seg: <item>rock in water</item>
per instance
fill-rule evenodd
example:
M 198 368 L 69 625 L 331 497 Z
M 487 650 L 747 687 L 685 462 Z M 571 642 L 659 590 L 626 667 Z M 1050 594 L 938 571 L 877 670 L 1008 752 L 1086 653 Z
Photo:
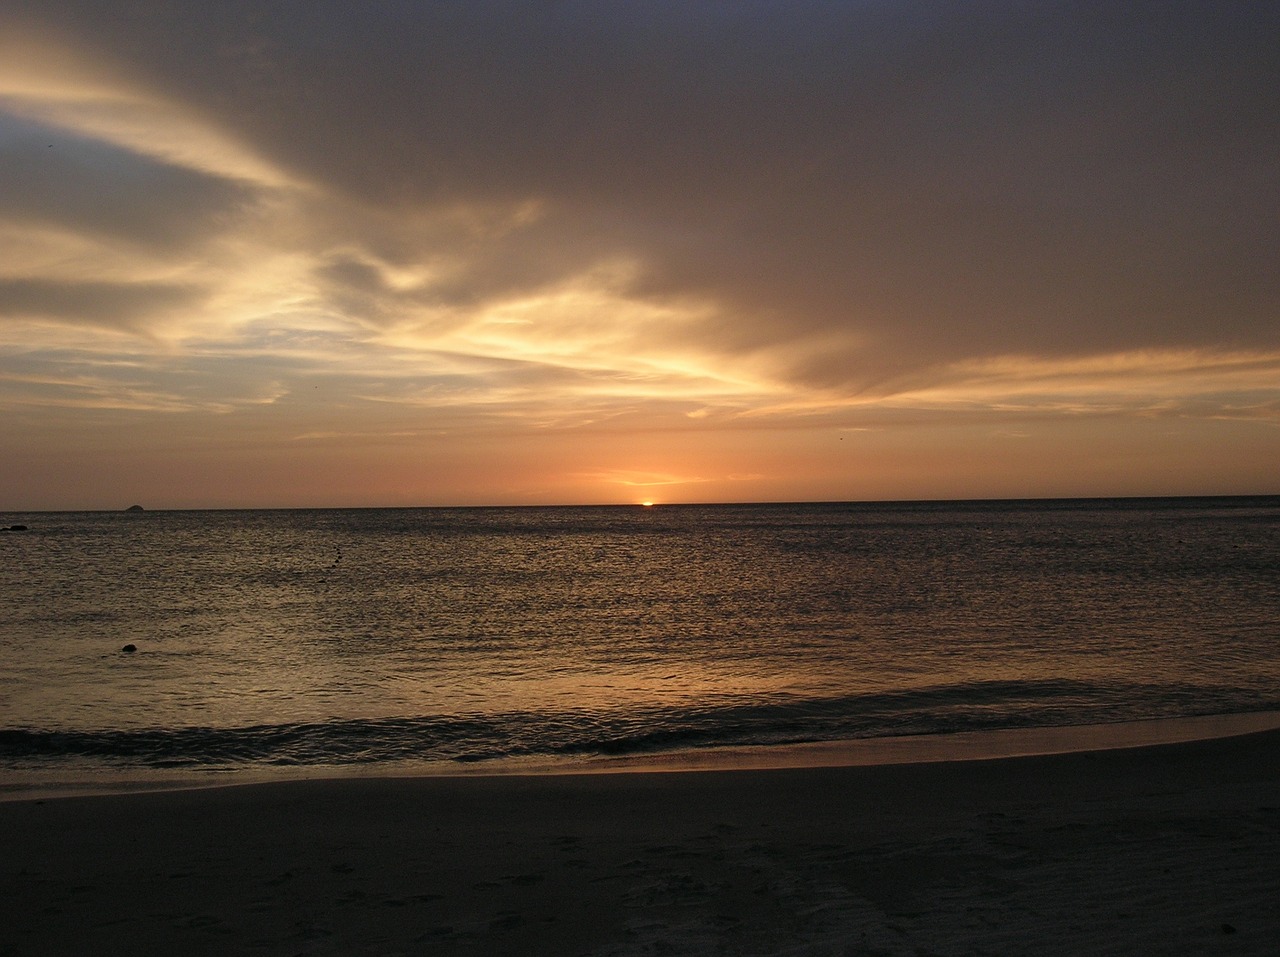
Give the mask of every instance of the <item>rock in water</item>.
M 130 643 L 125 645 L 120 650 L 125 653 L 131 653 L 136 652 L 137 648 L 135 644 Z

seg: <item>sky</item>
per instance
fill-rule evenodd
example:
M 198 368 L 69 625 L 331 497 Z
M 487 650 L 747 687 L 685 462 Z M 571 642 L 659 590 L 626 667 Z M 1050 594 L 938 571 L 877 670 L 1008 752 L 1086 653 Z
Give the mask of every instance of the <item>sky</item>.
M 414 0 L 0 2 L 0 510 L 790 501 L 1280 493 L 1280 3 L 853 0 L 813 2 Z

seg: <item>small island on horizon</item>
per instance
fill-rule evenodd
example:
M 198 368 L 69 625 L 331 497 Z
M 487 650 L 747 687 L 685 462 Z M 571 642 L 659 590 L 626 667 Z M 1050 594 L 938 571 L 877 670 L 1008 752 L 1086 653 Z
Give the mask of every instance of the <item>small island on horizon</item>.
M 135 504 L 125 509 L 126 512 L 141 512 L 145 510 L 141 505 Z

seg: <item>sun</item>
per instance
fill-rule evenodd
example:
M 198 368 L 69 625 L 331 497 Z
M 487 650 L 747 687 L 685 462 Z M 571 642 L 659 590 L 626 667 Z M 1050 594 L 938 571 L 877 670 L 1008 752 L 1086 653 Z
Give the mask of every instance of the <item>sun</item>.
M 643 507 L 652 507 L 655 502 L 647 500 L 640 503 Z

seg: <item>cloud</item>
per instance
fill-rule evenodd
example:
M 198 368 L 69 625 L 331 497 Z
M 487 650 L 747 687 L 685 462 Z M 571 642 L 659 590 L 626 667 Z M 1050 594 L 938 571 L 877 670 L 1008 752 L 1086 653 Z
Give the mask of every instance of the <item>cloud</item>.
M 1273 5 L 946 2 L 760 3 L 667 2 L 461 3 L 230 2 L 206 5 L 147 0 L 123 6 L 67 0 L 39 6 L 0 3 L 0 360 L 35 362 L 51 396 L 58 366 L 119 361 L 125 335 L 141 364 L 131 387 L 212 412 L 254 408 L 289 418 L 291 434 L 331 434 L 322 417 L 388 434 L 525 421 L 534 429 L 704 428 L 753 430 L 766 421 L 869 429 L 928 415 L 1188 415 L 1273 419 L 1280 366 L 1277 105 L 1280 13 Z
M 68 134 L 56 128 L 0 117 L 0 174 L 7 186 L 0 198 L 0 214 L 5 220 L 51 226 L 151 248 L 181 246 L 204 239 L 212 231 L 226 228 L 239 207 L 251 201 L 251 195 L 235 183 L 181 167 L 172 166 L 108 144 Z
M 199 295 L 197 290 L 175 285 L 53 281 L 37 279 L 0 279 L 0 317 L 36 318 L 96 326 L 131 332 L 142 331 L 148 318 L 158 314 L 166 314 L 194 301 Z
M 934 3 L 768 6 L 658 3 L 639 17 L 622 5 L 387 5 L 357 14 L 344 4 L 224 4 L 203 12 L 156 2 L 129 16 L 81 11 L 50 28 L 131 66 L 130 82 L 168 95 L 319 196 L 385 211 L 540 207 L 539 218 L 497 235 L 400 235 L 397 265 L 449 257 L 452 265 L 420 298 L 464 306 L 562 281 L 607 259 L 638 262 L 633 298 L 693 298 L 719 307 L 687 331 L 690 342 L 727 358 L 780 347 L 798 384 L 865 387 L 938 359 L 1034 351 L 1061 353 L 1220 341 L 1274 345 L 1274 324 L 1262 322 L 1275 300 L 1274 161 L 1263 153 L 1277 59 L 1262 29 L 1275 15 L 1191 3 L 1163 13 L 1098 6 L 977 4 L 964 13 Z M 379 301 L 346 298 L 331 265 L 336 307 L 386 321 Z M 377 241 L 358 232 L 345 238 L 357 250 Z M 161 189 L 155 207 L 176 208 Z

